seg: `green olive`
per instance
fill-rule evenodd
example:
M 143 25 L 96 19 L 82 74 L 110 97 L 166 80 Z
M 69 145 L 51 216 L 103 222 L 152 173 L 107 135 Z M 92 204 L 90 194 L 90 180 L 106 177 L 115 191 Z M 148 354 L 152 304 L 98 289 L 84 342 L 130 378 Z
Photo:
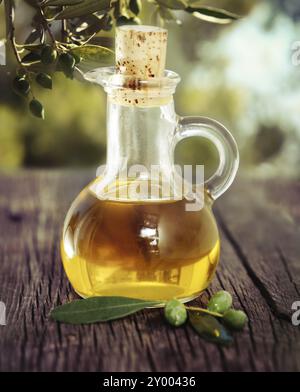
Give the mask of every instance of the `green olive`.
M 248 320 L 247 316 L 243 311 L 239 310 L 229 309 L 224 313 L 223 318 L 224 323 L 229 327 L 236 330 L 242 330 Z
M 72 54 L 66 53 L 62 53 L 59 57 L 59 65 L 63 67 L 63 69 L 66 68 L 70 69 L 74 68 L 75 64 L 75 59 Z
M 131 11 L 136 15 L 138 15 L 141 9 L 141 4 L 140 0 L 130 0 L 129 3 L 129 7 L 130 11 Z
M 213 295 L 208 303 L 207 308 L 210 311 L 214 312 L 221 313 L 221 314 L 230 309 L 232 305 L 232 298 L 231 294 L 226 291 L 223 290 L 218 292 Z
M 50 75 L 41 72 L 36 75 L 36 82 L 41 86 L 47 89 L 52 89 L 52 79 Z
M 72 55 L 75 61 L 75 64 L 79 64 L 81 60 L 81 57 L 78 55 L 74 53 L 72 53 Z
M 58 60 L 58 70 L 62 71 L 65 75 L 67 77 L 72 79 L 73 77 L 73 73 L 76 62 L 74 56 L 68 53 L 61 53 Z
M 29 104 L 29 107 L 32 114 L 36 117 L 44 119 L 44 110 L 43 106 L 38 100 L 34 99 L 32 99 Z
M 42 63 L 46 65 L 51 64 L 56 60 L 57 56 L 57 51 L 50 45 L 45 45 L 42 50 L 41 53 L 41 59 Z
M 29 94 L 30 89 L 30 85 L 28 81 L 23 77 L 16 77 L 13 81 L 13 88 L 16 93 L 25 97 Z
M 169 323 L 173 326 L 180 326 L 184 324 L 187 318 L 187 312 L 185 306 L 181 302 L 176 299 L 171 299 L 173 300 L 168 301 L 165 306 L 164 313 L 165 317 Z

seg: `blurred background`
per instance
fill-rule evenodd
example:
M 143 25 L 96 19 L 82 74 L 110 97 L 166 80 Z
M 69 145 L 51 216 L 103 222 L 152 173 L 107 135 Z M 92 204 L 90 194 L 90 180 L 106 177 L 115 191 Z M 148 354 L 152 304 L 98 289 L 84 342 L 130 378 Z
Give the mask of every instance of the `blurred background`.
M 241 170 L 251 176 L 300 178 L 300 65 L 297 66 L 297 43 L 300 39 L 300 0 L 215 0 L 208 3 L 245 16 L 241 19 L 229 25 L 217 25 L 208 23 L 179 12 L 182 25 L 169 24 L 168 68 L 178 72 L 182 79 L 175 96 L 176 110 L 180 115 L 201 115 L 213 117 L 226 125 L 237 139 L 241 155 Z M 100 87 L 75 80 L 66 79 L 62 74 L 55 74 L 53 91 L 42 89 L 37 93 L 45 108 L 47 118 L 42 121 L 31 116 L 25 101 L 14 94 L 11 89 L 11 80 L 15 75 L 12 56 L 8 61 L 9 66 L 0 66 L 0 166 L 1 170 L 25 167 L 41 167 L 45 168 L 62 167 L 95 166 L 105 161 L 106 141 L 106 95 Z M 206 164 L 208 168 L 215 165 L 215 155 L 213 149 L 196 138 L 183 142 L 177 149 L 177 162 Z M 17 14 L 18 39 L 20 43 L 28 33 L 27 27 L 30 10 L 24 3 L 24 8 Z M 0 6 L 0 39 L 5 37 L 3 6 Z M 149 9 L 145 5 L 142 15 L 143 23 L 150 23 Z M 113 36 L 113 32 L 105 32 L 106 37 Z

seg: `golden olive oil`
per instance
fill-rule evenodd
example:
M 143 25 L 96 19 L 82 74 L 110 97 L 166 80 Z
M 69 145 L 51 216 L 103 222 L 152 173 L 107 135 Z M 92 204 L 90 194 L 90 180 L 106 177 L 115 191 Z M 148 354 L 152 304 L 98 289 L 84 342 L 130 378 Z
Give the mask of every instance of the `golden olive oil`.
M 103 200 L 96 198 L 87 186 L 80 194 L 73 204 L 67 216 L 61 243 L 61 250 L 64 267 L 67 275 L 76 292 L 82 297 L 99 296 L 123 296 L 164 301 L 175 297 L 184 301 L 195 297 L 209 285 L 219 260 L 220 243 L 217 227 L 211 209 L 210 196 L 205 197 L 205 206 L 199 211 L 185 211 L 186 200 L 131 202 Z

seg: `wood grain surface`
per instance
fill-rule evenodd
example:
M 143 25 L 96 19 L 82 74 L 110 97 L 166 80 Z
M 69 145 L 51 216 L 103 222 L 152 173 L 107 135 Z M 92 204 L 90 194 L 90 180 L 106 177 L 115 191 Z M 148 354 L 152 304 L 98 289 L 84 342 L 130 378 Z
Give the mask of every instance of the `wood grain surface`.
M 67 280 L 62 267 L 59 251 L 60 234 L 64 217 L 70 204 L 81 188 L 93 178 L 94 171 L 27 171 L 15 173 L 1 173 L 0 178 L 0 298 L 7 306 L 7 326 L 0 326 L 0 371 L 224 371 L 300 371 L 300 328 L 291 324 L 291 304 L 300 298 L 300 183 L 285 181 L 262 181 L 240 178 L 225 196 L 215 203 L 215 211 L 222 239 L 222 249 L 221 262 L 211 287 L 194 304 L 205 303 L 211 293 L 222 288 L 233 293 L 235 307 L 243 309 L 251 320 L 244 331 L 236 335 L 234 344 L 229 348 L 221 348 L 202 340 L 189 326 L 175 329 L 165 323 L 161 310 L 146 310 L 122 320 L 107 323 L 83 326 L 75 326 L 56 323 L 49 318 L 49 311 L 58 304 L 77 298 Z

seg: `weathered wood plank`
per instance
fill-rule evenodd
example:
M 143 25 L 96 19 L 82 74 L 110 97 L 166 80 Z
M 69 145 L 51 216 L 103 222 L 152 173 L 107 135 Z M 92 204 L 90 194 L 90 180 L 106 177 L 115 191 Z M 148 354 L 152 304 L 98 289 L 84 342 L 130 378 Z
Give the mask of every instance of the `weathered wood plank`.
M 93 171 L 77 172 L 35 172 L 28 171 L 15 174 L 1 174 L 0 179 L 0 299 L 7 304 L 7 326 L 0 327 L 0 370 L 45 371 L 125 371 L 208 371 L 227 370 L 248 371 L 300 370 L 300 348 L 299 329 L 292 326 L 289 319 L 291 303 L 299 298 L 299 231 L 300 209 L 297 203 L 300 195 L 300 185 L 293 183 L 266 183 L 247 180 L 239 181 L 225 197 L 215 204 L 223 240 L 221 263 L 212 286 L 197 302 L 206 301 L 209 293 L 224 287 L 234 294 L 234 305 L 245 310 L 250 320 L 249 326 L 239 335 L 231 348 L 221 349 L 200 339 L 189 327 L 173 329 L 165 323 L 160 310 L 144 311 L 125 319 L 110 323 L 84 326 L 61 325 L 48 319 L 51 308 L 76 297 L 65 277 L 60 260 L 59 245 L 61 225 L 70 202 L 93 175 Z
M 291 192 L 287 191 L 284 182 L 280 186 L 270 182 L 266 184 L 258 184 L 253 181 L 248 180 L 246 189 L 237 185 L 232 189 L 230 196 L 225 198 L 225 208 L 219 207 L 219 221 L 227 239 L 231 244 L 250 277 L 259 289 L 264 299 L 279 318 L 290 320 L 291 304 L 299 297 L 300 287 L 300 265 L 299 261 L 300 249 L 300 218 L 298 203 L 291 203 L 290 199 L 296 190 L 300 196 L 300 183 L 295 183 Z

